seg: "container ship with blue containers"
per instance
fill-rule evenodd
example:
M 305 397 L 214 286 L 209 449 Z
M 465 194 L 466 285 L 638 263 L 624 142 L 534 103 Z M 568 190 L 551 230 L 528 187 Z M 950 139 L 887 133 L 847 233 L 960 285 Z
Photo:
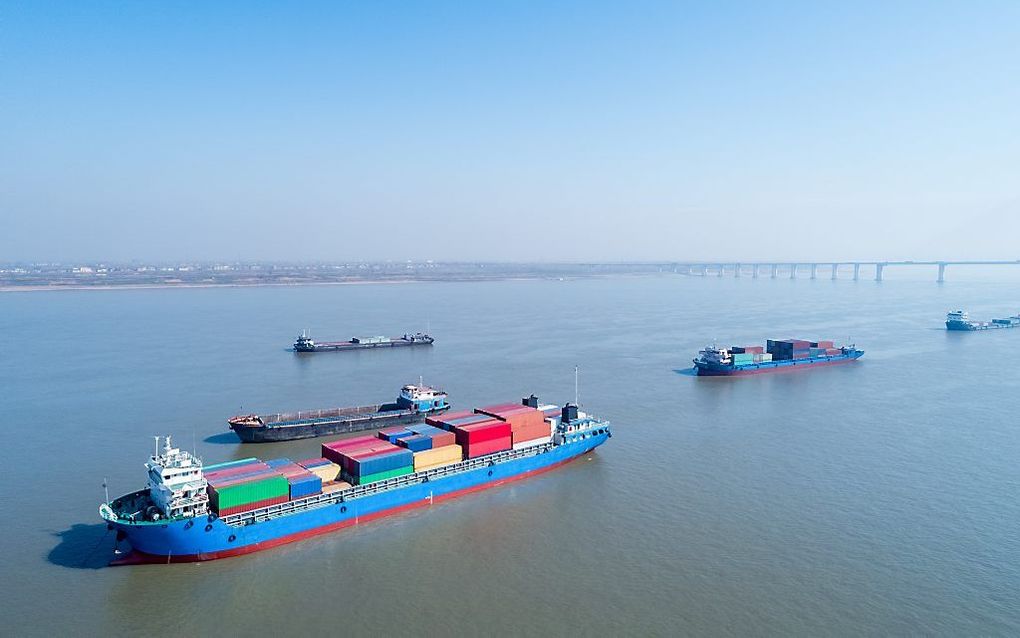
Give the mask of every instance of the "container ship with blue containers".
M 855 361 L 865 353 L 852 345 L 835 348 L 833 341 L 821 341 L 813 342 L 795 339 L 768 340 L 766 346 L 739 346 L 725 347 L 709 346 L 699 352 L 699 357 L 693 360 L 698 376 L 738 376 L 763 373 L 806 369 L 812 367 L 835 365 Z
M 251 458 L 205 466 L 198 456 L 172 446 L 169 435 L 146 463 L 148 486 L 100 505 L 99 514 L 117 534 L 117 556 L 112 564 L 191 562 L 223 558 L 258 551 L 503 484 L 544 472 L 591 452 L 611 436 L 609 422 L 580 412 L 576 406 L 540 405 L 533 395 L 519 404 L 509 403 L 427 418 L 426 425 L 389 427 L 372 434 L 323 443 L 318 457 L 297 461 L 278 459 L 266 461 Z M 131 551 L 121 553 L 118 545 L 126 539 Z
M 434 344 L 434 338 L 428 334 L 419 332 L 405 334 L 399 337 L 374 336 L 368 337 L 355 337 L 348 341 L 334 342 L 315 342 L 306 332 L 297 338 L 292 347 L 295 352 L 306 353 L 328 351 L 339 351 L 413 346 L 426 346 Z
M 254 414 L 235 416 L 228 420 L 228 425 L 243 442 L 274 442 L 358 432 L 388 425 L 419 423 L 424 421 L 427 417 L 445 412 L 450 408 L 445 392 L 419 383 L 418 385 L 407 385 L 402 388 L 396 402 L 366 406 L 324 409 L 265 415 Z
M 1020 315 L 1016 315 L 1000 319 L 993 319 L 989 322 L 971 320 L 967 312 L 962 310 L 958 310 L 947 314 L 946 322 L 946 329 L 950 331 L 974 331 L 995 329 L 1014 328 L 1020 326 Z

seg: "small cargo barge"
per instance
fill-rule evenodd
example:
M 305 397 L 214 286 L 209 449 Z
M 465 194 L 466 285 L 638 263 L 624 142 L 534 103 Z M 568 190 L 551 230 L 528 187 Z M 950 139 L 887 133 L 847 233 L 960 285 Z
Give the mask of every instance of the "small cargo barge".
M 958 310 L 947 314 L 946 323 L 946 329 L 950 331 L 972 331 L 1013 328 L 1020 327 L 1020 315 L 1016 315 L 1000 319 L 993 319 L 988 322 L 971 320 L 967 312 L 962 310 Z
M 434 338 L 426 333 L 417 332 L 412 334 L 408 333 L 398 337 L 375 336 L 369 337 L 355 337 L 348 341 L 336 342 L 316 342 L 304 332 L 293 345 L 294 352 L 305 353 L 328 351 L 338 351 L 417 346 L 431 346 L 434 342 Z
M 810 367 L 830 366 L 852 362 L 860 358 L 865 353 L 852 345 L 840 347 L 835 347 L 832 341 L 823 341 L 813 342 L 795 339 L 768 340 L 766 346 L 739 346 L 725 347 L 709 346 L 699 352 L 699 357 L 693 360 L 698 376 L 739 376 L 763 373 L 806 369 Z
M 270 548 L 416 508 L 429 507 L 442 501 L 546 472 L 593 451 L 610 437 L 610 423 L 579 411 L 576 406 L 538 405 L 534 396 L 519 404 L 502 404 L 434 420 L 436 424 L 383 429 L 375 436 L 360 436 L 321 444 L 318 457 L 299 461 L 244 459 L 209 466 L 192 453 L 173 447 L 168 436 L 146 463 L 147 487 L 100 504 L 99 515 L 117 533 L 114 565 L 203 561 L 240 555 Z M 126 539 L 131 551 L 122 554 L 118 545 Z
M 228 425 L 244 443 L 275 442 L 357 432 L 385 426 L 424 422 L 427 417 L 440 414 L 450 409 L 446 392 L 425 385 L 407 385 L 402 388 L 396 402 L 366 406 L 337 408 L 264 415 L 239 415 L 228 419 Z

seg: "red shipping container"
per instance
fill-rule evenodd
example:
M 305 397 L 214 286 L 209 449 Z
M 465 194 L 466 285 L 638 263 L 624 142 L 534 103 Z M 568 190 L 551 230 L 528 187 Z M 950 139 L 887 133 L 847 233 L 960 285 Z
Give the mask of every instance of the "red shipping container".
M 834 344 L 833 341 L 829 340 L 827 341 L 818 341 L 816 347 L 830 349 L 828 348 L 833 348 Z
M 744 353 L 759 354 L 763 354 L 765 349 L 761 346 L 744 346 Z
M 827 348 L 826 351 L 826 355 L 830 355 L 829 356 L 842 354 L 841 350 L 837 348 Z
M 331 462 L 329 460 L 323 457 L 319 457 L 317 458 L 313 458 L 297 461 L 297 464 L 301 466 L 307 468 L 321 466 Z
M 444 431 L 440 433 L 431 433 L 429 435 L 432 440 L 432 449 L 456 444 L 456 435 L 452 432 Z
M 338 451 L 343 449 L 361 446 L 367 444 L 374 443 L 379 440 L 377 436 L 373 435 L 363 435 L 355 437 L 321 444 L 322 446 Z
M 551 434 L 551 425 L 543 420 L 540 422 L 513 429 L 512 434 L 513 444 L 550 436 Z
M 487 414 L 495 416 L 496 414 L 514 412 L 523 409 L 534 409 L 517 403 L 504 403 L 489 406 L 485 406 L 475 409 L 475 413 Z
M 811 342 L 805 340 L 793 339 L 789 339 L 784 341 L 785 343 L 789 343 L 793 345 L 793 350 L 807 349 L 811 347 Z
M 511 428 L 509 423 L 495 419 L 481 423 L 455 427 L 453 431 L 456 437 L 456 442 L 463 446 L 473 443 L 511 436 Z
M 469 459 L 501 451 L 512 449 L 512 440 L 510 436 L 506 436 L 498 438 L 469 444 L 464 446 L 465 458 Z
M 285 503 L 290 499 L 287 495 L 264 500 L 219 510 L 219 516 L 227 516 L 233 514 L 249 511 L 272 505 Z
M 795 352 L 792 358 L 795 360 L 804 359 L 809 358 L 810 354 L 807 352 Z

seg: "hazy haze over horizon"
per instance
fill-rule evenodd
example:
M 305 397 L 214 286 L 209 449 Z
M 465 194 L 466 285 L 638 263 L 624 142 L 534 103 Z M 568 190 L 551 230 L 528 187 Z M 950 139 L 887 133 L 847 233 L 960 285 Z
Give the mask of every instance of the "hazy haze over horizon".
M 665 3 L 519 5 L 509 4 L 278 5 L 166 5 L 41 2 L 4 7 L 1 66 L 5 87 L 0 134 L 0 260 L 286 260 L 599 261 L 677 259 L 843 259 L 1016 258 L 1020 223 L 1020 2 L 870 4 L 864 6 Z

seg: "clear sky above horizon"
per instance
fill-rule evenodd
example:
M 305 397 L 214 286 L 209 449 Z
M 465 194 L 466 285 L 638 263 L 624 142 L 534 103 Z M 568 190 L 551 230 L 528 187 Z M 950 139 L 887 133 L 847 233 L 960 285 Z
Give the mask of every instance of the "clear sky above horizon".
M 437 3 L 9 3 L 0 8 L 0 145 L 0 261 L 171 259 L 396 259 L 491 260 L 1020 258 L 1020 1 L 979 2 L 771 3 Z

